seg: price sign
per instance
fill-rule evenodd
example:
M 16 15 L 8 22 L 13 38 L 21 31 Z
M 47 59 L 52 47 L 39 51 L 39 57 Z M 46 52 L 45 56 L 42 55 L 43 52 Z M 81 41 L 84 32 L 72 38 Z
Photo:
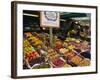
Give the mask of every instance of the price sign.
M 42 13 L 41 11 L 40 20 L 40 25 L 43 27 L 59 27 L 60 25 L 60 21 L 59 17 L 60 19 L 59 12 L 47 11 L 43 11 Z

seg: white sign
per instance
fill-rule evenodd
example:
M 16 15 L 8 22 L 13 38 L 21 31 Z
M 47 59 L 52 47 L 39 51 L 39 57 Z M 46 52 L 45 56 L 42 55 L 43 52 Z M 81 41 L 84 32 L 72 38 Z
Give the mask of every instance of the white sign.
M 40 26 L 45 27 L 59 27 L 60 25 L 60 19 L 59 12 L 47 11 L 43 11 L 42 13 L 41 11 L 40 20 Z

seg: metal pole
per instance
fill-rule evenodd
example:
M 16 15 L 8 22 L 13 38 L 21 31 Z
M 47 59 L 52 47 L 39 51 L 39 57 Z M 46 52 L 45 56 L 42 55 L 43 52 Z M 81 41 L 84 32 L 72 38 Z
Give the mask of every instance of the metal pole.
M 50 47 L 53 47 L 53 28 L 51 26 L 49 30 L 50 32 Z

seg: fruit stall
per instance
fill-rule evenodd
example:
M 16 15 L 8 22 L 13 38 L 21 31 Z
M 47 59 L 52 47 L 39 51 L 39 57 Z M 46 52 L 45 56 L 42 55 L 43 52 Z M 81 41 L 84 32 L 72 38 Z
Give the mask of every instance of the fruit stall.
M 59 22 L 60 22 L 60 27 L 58 28 L 53 28 L 52 31 L 53 32 L 52 39 L 52 46 L 49 45 L 51 45 L 50 40 L 51 36 L 49 32 L 49 28 L 47 27 L 40 27 L 40 20 L 39 11 L 24 11 L 23 14 L 24 25 L 23 26 L 23 69 L 33 69 L 50 68 L 58 68 L 63 67 L 67 68 L 72 67 L 78 67 L 89 66 L 91 62 L 91 41 L 90 36 L 91 38 L 90 25 L 90 20 L 88 19 L 86 24 L 85 22 L 87 21 L 81 20 L 83 17 L 87 17 L 87 14 L 78 14 L 77 12 L 77 15 L 73 13 L 60 13 L 60 18 L 61 18 Z M 34 14 L 33 16 L 29 15 L 25 15 L 25 13 L 30 14 Z M 80 20 L 77 20 L 79 16 L 80 18 L 81 16 Z

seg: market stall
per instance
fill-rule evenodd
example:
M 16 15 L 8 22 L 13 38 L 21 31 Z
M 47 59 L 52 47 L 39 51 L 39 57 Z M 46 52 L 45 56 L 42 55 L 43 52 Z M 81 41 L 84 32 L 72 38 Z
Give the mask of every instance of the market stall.
M 40 12 L 38 11 L 24 11 L 23 14 L 24 25 L 23 26 L 23 57 L 24 55 L 23 64 L 24 62 L 23 67 L 25 69 L 33 69 L 48 68 L 52 68 L 67 67 L 88 66 L 90 65 L 91 57 L 91 52 L 90 54 L 91 48 L 91 42 L 90 35 L 91 37 L 90 26 L 90 22 L 88 17 L 88 25 L 85 25 L 85 21 L 81 20 L 83 17 L 87 17 L 87 14 L 81 13 L 77 14 L 79 13 L 59 13 L 60 19 L 59 18 L 60 25 L 58 28 L 54 27 L 55 28 L 45 27 L 41 27 L 40 24 Z M 78 20 L 79 16 L 81 18 Z M 84 25 L 80 23 L 82 23 L 83 21 Z M 75 18 L 77 19 L 74 19 Z

